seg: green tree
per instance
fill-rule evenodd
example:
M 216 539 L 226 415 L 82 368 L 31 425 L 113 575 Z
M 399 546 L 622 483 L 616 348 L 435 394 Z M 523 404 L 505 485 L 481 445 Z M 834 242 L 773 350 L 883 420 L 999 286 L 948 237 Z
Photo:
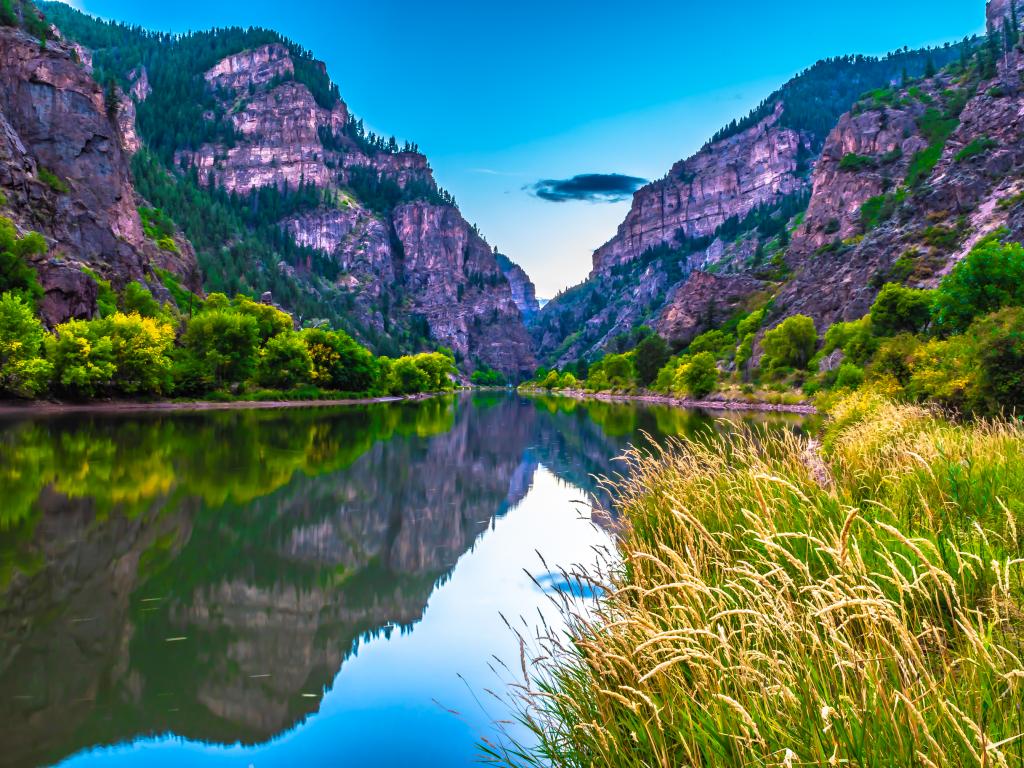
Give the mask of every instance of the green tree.
M 172 363 L 170 356 L 175 340 L 175 332 L 171 325 L 151 317 L 144 317 L 136 313 L 129 314 L 117 313 L 109 319 L 91 322 L 96 334 L 111 341 L 113 362 L 116 369 L 109 386 L 115 391 L 127 395 L 162 395 L 170 392 Z
M 932 316 L 935 327 L 942 334 L 964 333 L 975 318 L 992 313 L 1004 307 L 1024 304 L 1024 246 L 1018 243 L 1000 243 L 996 238 L 989 238 L 976 246 L 943 280 L 937 290 Z
M 773 329 L 766 332 L 762 342 L 769 367 L 788 367 L 804 369 L 814 354 L 817 343 L 817 333 L 813 319 L 804 315 L 796 315 L 786 319 Z
M 624 354 L 618 354 L 606 356 L 602 362 L 602 371 L 607 380 L 611 388 L 623 388 L 632 385 L 634 378 L 634 371 L 633 364 L 629 356 Z
M 13 293 L 3 293 L 0 297 L 0 392 L 26 398 L 34 397 L 46 391 L 53 373 L 53 365 L 41 356 L 46 333 L 41 323 L 35 316 L 32 306 L 20 296 Z
M 636 347 L 635 362 L 638 383 L 645 388 L 655 381 L 658 373 L 667 362 L 670 356 L 668 346 L 664 339 L 658 334 L 649 335 Z
M 132 281 L 126 285 L 120 301 L 120 306 L 125 315 L 134 313 L 147 318 L 160 318 L 164 314 L 161 306 L 146 287 L 140 283 Z
M 934 291 L 912 289 L 893 283 L 887 283 L 883 287 L 870 310 L 871 329 L 878 336 L 889 337 L 904 333 L 919 333 L 925 330 L 930 321 L 935 295 Z
M 379 374 L 378 362 L 373 355 L 344 332 L 321 329 L 309 329 L 301 331 L 312 362 L 312 383 L 319 387 L 353 393 L 363 393 L 373 389 Z M 381 378 L 386 382 L 387 376 Z M 386 383 L 382 388 L 387 389 Z
M 1024 307 L 1010 307 L 978 320 L 971 327 L 968 334 L 977 363 L 975 391 L 976 410 L 991 415 L 1006 411 L 1024 412 Z
M 430 382 L 428 374 L 420 367 L 412 356 L 405 356 L 394 361 L 391 372 L 390 393 L 394 395 L 409 395 L 427 391 Z
M 689 348 L 690 354 L 700 354 L 704 352 L 709 352 L 714 355 L 716 360 L 729 358 L 737 345 L 736 337 L 725 331 L 716 329 L 707 332 L 694 339 Z
M 192 319 L 182 337 L 183 357 L 178 374 L 181 386 L 187 391 L 207 391 L 246 382 L 255 371 L 259 348 L 260 334 L 258 323 L 253 316 L 218 309 L 201 313 Z
M 690 358 L 689 362 L 680 367 L 681 381 L 687 394 L 695 398 L 703 398 L 715 391 L 718 385 L 719 373 L 714 354 L 709 352 L 702 352 Z
M 116 372 L 114 356 L 113 340 L 101 331 L 102 320 L 87 321 L 81 320 L 72 320 L 57 327 L 54 335 L 46 340 L 47 358 L 53 363 L 55 383 L 65 392 L 75 397 L 93 397 L 107 390 Z
M 256 375 L 256 381 L 260 386 L 284 390 L 296 388 L 310 383 L 313 369 L 310 352 L 301 333 L 290 331 L 272 337 L 260 352 Z
M 39 233 L 31 232 L 23 237 L 19 238 L 12 222 L 8 219 L 0 217 L 0 293 L 12 292 L 20 296 L 35 307 L 43 295 L 43 289 L 39 283 L 36 271 L 27 261 L 30 256 L 46 254 L 47 248 L 45 240 Z

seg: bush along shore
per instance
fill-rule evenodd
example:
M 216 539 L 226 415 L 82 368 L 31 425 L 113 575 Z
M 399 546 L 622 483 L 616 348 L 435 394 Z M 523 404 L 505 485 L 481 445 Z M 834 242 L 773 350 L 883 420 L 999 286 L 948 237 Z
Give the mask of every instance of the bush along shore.
M 965 413 L 987 416 L 1024 408 L 1024 245 L 1004 241 L 1006 232 L 996 232 L 982 240 L 933 290 L 914 289 L 898 283 L 885 283 L 868 315 L 856 321 L 837 323 L 820 334 L 811 317 L 796 315 L 766 328 L 772 302 L 738 313 L 722 326 L 703 333 L 674 355 L 665 340 L 646 327 L 612 341 L 608 354 L 597 360 L 582 360 L 561 369 L 540 369 L 525 389 L 575 393 L 654 396 L 690 403 L 710 401 L 735 405 L 762 403 L 779 406 L 805 406 L 812 402 L 824 410 L 838 397 L 868 384 L 896 398 L 919 403 L 931 402 Z
M 98 277 L 99 317 L 65 322 L 49 332 L 38 318 L 36 308 L 42 293 L 33 270 L 22 262 L 24 253 L 46 247 L 33 235 L 17 239 L 12 227 L 0 220 L 0 365 L 0 398 L 37 402 L 45 397 L 81 403 L 113 399 L 137 401 L 172 398 L 228 402 L 332 401 L 384 397 L 403 397 L 454 390 L 457 371 L 454 355 L 446 349 L 391 359 L 374 355 L 342 331 L 323 326 L 298 330 L 292 316 L 275 307 L 240 295 L 232 299 L 216 292 L 205 299 L 189 294 L 168 275 L 162 276 L 174 301 L 160 304 L 145 286 L 131 282 L 119 294 Z M 179 307 L 190 307 L 187 315 Z
M 740 432 L 630 452 L 628 478 L 614 486 L 625 525 L 619 540 L 622 561 L 593 576 L 605 595 L 584 616 L 565 603 L 569 632 L 534 638 L 522 659 L 538 658 L 527 679 L 511 688 L 521 718 L 537 740 L 530 746 L 483 744 L 484 753 L 495 763 L 518 766 L 1024 766 L 1024 423 L 1010 419 L 952 422 L 933 406 L 894 402 L 887 394 L 868 387 L 833 401 L 823 432 L 812 438 L 785 432 Z

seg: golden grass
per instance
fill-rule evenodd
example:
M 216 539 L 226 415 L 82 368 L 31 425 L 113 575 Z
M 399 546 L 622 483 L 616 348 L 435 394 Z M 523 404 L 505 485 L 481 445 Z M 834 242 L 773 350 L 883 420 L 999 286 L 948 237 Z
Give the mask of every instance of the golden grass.
M 836 405 L 821 448 L 805 437 L 759 431 L 629 453 L 630 479 L 614 485 L 624 517 L 630 523 L 621 540 L 621 560 L 594 615 L 569 615 L 569 635 L 540 638 L 540 661 L 515 697 L 523 720 L 536 736 L 536 746 L 485 747 L 487 757 L 503 765 L 602 766 L 1024 766 L 1024 625 L 1022 581 L 1024 565 L 1024 426 L 1006 421 L 954 426 L 927 409 L 895 405 L 874 394 L 856 394 Z

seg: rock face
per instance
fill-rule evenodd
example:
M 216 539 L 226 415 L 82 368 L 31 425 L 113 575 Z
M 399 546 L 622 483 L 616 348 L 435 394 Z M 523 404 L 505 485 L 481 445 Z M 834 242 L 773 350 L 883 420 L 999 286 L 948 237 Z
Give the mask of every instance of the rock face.
M 89 317 L 95 310 L 96 286 L 80 271 L 87 266 L 119 287 L 133 280 L 147 282 L 158 294 L 164 288 L 152 275 L 152 267 L 160 262 L 160 251 L 143 233 L 123 143 L 135 130 L 129 114 L 111 115 L 102 90 L 82 62 L 82 53 L 55 39 L 42 48 L 38 41 L 16 28 L 0 28 L 0 186 L 8 201 L 5 212 L 22 230 L 37 230 L 47 238 L 51 252 L 34 263 L 46 292 L 42 307 L 43 318 L 52 325 L 72 317 Z M 199 275 L 194 259 L 185 258 L 173 266 L 185 285 L 199 291 Z
M 499 266 L 510 285 L 513 300 L 518 308 L 523 319 L 526 324 L 531 323 L 541 309 L 536 295 L 535 286 L 523 268 L 511 261 L 508 257 L 501 254 L 496 254 Z
M 328 193 L 322 206 L 291 216 L 280 223 L 298 244 L 325 252 L 340 270 L 333 287 L 347 299 L 360 326 L 380 337 L 394 336 L 397 328 L 409 328 L 422 318 L 433 340 L 452 349 L 468 371 L 482 363 L 515 377 L 534 372 L 535 363 L 512 284 L 518 285 L 522 307 L 529 313 L 528 280 L 521 269 L 509 279 L 503 272 L 490 248 L 439 191 L 426 158 L 417 152 L 380 150 L 366 144 L 353 134 L 346 105 L 340 100 L 330 109 L 318 104 L 308 86 L 295 79 L 295 65 L 288 47 L 281 44 L 272 44 L 227 57 L 205 73 L 206 82 L 220 103 L 221 112 L 206 116 L 213 121 L 228 121 L 235 138 L 233 145 L 207 144 L 194 151 L 176 152 L 176 163 L 195 166 L 203 183 L 212 180 L 230 192 L 245 193 L 265 187 L 294 189 L 311 184 Z M 354 174 L 364 179 L 368 173 L 376 183 L 395 185 L 400 201 L 390 207 L 372 207 L 359 199 Z
M 916 287 L 933 287 L 984 236 L 1005 227 L 1013 240 L 1024 239 L 1024 212 L 1016 196 L 1024 187 L 1024 93 L 1020 87 L 1024 57 L 1014 51 L 1001 60 L 997 79 L 963 87 L 942 74 L 897 95 L 896 106 L 880 106 L 844 117 L 829 138 L 814 175 L 814 191 L 803 228 L 795 236 L 788 256 L 795 276 L 780 292 L 775 304 L 777 317 L 800 313 L 812 315 L 821 331 L 836 321 L 857 319 L 867 312 L 883 282 L 903 282 Z M 914 155 L 929 145 L 920 126 L 938 114 L 954 126 L 933 170 L 908 188 L 907 170 Z M 849 152 L 861 153 L 872 162 L 856 171 L 840 171 L 837 160 Z M 863 205 L 870 200 L 873 206 L 884 200 L 883 214 L 865 217 Z M 880 155 L 902 147 L 902 157 L 887 163 Z
M 742 133 L 712 144 L 690 158 L 675 165 L 666 177 L 637 191 L 630 211 L 615 237 L 593 255 L 593 274 L 603 272 L 637 259 L 648 249 L 677 241 L 677 234 L 692 238 L 712 235 L 728 218 L 744 216 L 758 206 L 773 203 L 807 185 L 802 173 L 804 156 L 810 152 L 810 139 L 780 125 L 784 107 L 780 101 L 773 114 Z
M 769 287 L 770 285 L 745 275 L 719 276 L 698 270 L 686 281 L 672 291 L 660 316 L 653 327 L 664 338 L 676 346 L 685 346 L 700 334 L 724 323 L 753 296 Z
M 995 29 L 999 29 L 1007 19 L 1010 19 L 1012 15 L 1012 6 L 1016 5 L 1016 9 L 1019 14 L 1024 7 L 1024 3 L 1019 0 L 989 0 L 987 6 L 987 21 L 988 25 Z

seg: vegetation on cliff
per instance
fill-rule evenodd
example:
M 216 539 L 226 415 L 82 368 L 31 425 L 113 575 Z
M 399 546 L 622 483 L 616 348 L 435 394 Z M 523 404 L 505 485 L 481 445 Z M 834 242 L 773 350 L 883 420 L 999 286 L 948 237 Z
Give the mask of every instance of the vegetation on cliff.
M 520 715 L 537 740 L 533 747 L 483 746 L 492 761 L 513 766 L 783 765 L 1024 765 L 1020 707 L 1024 670 L 1020 638 L 1024 583 L 1024 427 L 1009 420 L 952 425 L 930 408 L 896 404 L 874 391 L 849 395 L 834 405 L 821 442 L 789 433 L 749 432 L 631 452 L 628 477 L 615 488 L 624 529 L 620 543 L 621 564 L 583 578 L 605 593 L 592 613 L 581 615 L 566 604 L 569 634 L 544 634 L 523 652 L 538 664 L 513 690 Z

